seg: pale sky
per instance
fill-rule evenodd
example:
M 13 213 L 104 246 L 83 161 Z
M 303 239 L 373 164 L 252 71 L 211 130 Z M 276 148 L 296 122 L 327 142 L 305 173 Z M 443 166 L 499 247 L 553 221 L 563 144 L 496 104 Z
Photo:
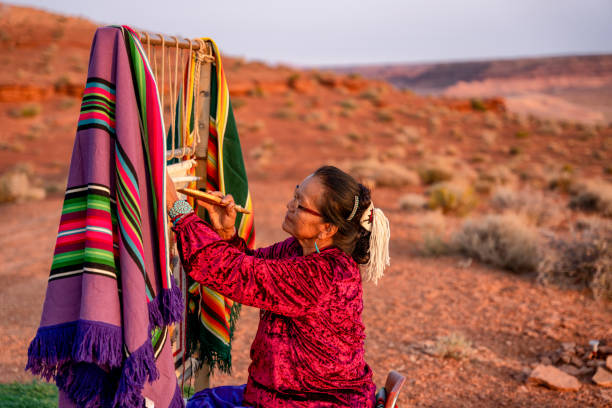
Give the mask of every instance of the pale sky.
M 11 0 L 11 4 L 27 5 L 65 14 L 85 17 L 99 24 L 126 24 L 140 29 L 187 37 L 212 36 L 224 54 L 275 63 L 279 62 L 297 65 L 337 65 L 375 63 L 430 62 L 535 56 L 612 53 L 612 0 L 323 0 L 294 1 L 290 0 L 165 0 L 105 0 L 99 1 L 77 0 Z

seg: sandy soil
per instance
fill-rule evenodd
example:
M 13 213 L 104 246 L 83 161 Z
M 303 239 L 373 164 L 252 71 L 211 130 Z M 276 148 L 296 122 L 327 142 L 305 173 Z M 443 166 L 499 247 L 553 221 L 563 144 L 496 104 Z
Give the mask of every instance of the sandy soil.
M 389 370 L 394 369 L 407 376 L 408 381 L 400 397 L 401 406 L 440 407 L 483 406 L 495 407 L 536 406 L 604 406 L 605 396 L 595 385 L 585 384 L 577 393 L 561 393 L 525 384 L 526 373 L 541 354 L 557 348 L 562 341 L 581 343 L 610 335 L 609 315 L 587 296 L 573 291 L 565 291 L 539 286 L 529 277 L 519 277 L 475 263 L 466 268 L 460 268 L 461 258 L 422 258 L 415 253 L 418 216 L 407 216 L 392 206 L 383 206 L 393 225 L 392 266 L 378 286 L 366 284 L 363 317 L 367 329 L 366 358 L 374 371 L 376 384 L 382 384 Z M 0 356 L 0 382 L 29 380 L 30 376 L 24 372 L 27 346 L 38 325 L 61 203 L 60 199 L 52 198 L 41 202 L 5 205 L 0 215 L 0 223 L 3 227 L 0 249 L 0 300 L 0 337 L 7 340 Z M 285 199 L 290 195 L 295 180 L 278 180 L 273 187 L 267 182 L 253 181 L 252 189 L 256 205 L 257 244 L 264 245 L 284 237 L 279 227 Z M 258 318 L 257 310 L 245 307 L 236 332 L 233 352 L 234 370 L 232 376 L 216 374 L 212 379 L 212 385 L 239 384 L 246 381 L 249 358 L 248 351 L 256 330 Z M 449 333 L 462 333 L 472 342 L 473 354 L 465 360 L 444 359 L 424 353 L 424 346 Z M 373 197 L 378 203 L 390 200 L 394 193 L 382 191 Z

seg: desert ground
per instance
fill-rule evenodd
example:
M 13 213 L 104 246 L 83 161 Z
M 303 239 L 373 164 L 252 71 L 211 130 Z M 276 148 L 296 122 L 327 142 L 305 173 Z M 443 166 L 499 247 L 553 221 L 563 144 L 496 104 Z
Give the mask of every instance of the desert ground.
M 607 373 L 605 358 L 612 353 L 612 252 L 612 123 L 553 119 L 511 110 L 505 100 L 421 95 L 357 75 L 297 69 L 228 57 L 224 60 L 253 199 L 257 247 L 286 238 L 279 225 L 295 185 L 322 164 L 335 164 L 373 188 L 373 202 L 387 214 L 391 225 L 391 265 L 378 285 L 365 284 L 363 321 L 366 327 L 366 358 L 374 372 L 374 380 L 380 387 L 391 369 L 408 377 L 398 402 L 403 407 L 598 407 L 612 404 L 612 380 L 593 382 L 596 372 Z M 0 356 L 0 383 L 32 380 L 24 370 L 27 347 L 38 326 L 61 208 L 91 39 L 97 25 L 85 20 L 0 4 L 0 197 L 0 337 L 5 341 Z M 250 346 L 258 323 L 258 311 L 244 306 L 234 338 L 232 375 L 214 374 L 212 386 L 246 383 Z M 552 366 L 576 379 L 573 390 L 560 390 L 554 380 L 542 385 L 533 373 L 538 366 Z M 594 351 L 590 340 L 597 340 L 601 349 Z

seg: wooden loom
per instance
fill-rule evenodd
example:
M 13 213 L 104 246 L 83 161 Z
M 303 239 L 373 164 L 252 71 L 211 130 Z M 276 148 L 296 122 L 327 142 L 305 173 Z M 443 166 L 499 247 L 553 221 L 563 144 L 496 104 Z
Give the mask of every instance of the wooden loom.
M 140 31 L 139 36 L 157 83 L 160 103 L 166 131 L 172 128 L 172 144 L 170 149 L 166 151 L 166 160 L 177 159 L 179 163 L 168 165 L 168 172 L 178 188 L 195 184 L 195 189 L 206 188 L 206 161 L 209 126 L 211 67 L 215 62 L 211 45 L 199 39 L 180 39 L 175 36 L 167 37 L 162 34 Z M 181 387 L 188 381 L 196 392 L 210 386 L 210 368 L 206 365 L 198 367 L 194 358 L 185 358 L 184 319 L 172 333 L 172 348 L 178 380 Z M 185 96 L 178 102 L 180 87 L 185 77 L 187 62 L 195 55 L 194 84 L 195 103 L 193 107 L 195 120 L 193 132 L 189 133 L 189 126 L 184 105 L 178 110 L 183 116 L 177 119 L 177 103 L 187 103 Z M 187 299 L 187 280 L 179 259 L 176 244 L 172 242 L 171 253 L 171 263 L 174 274 L 183 293 L 183 298 Z M 175 146 L 175 130 L 178 126 L 179 139 Z M 195 173 L 191 170 L 195 166 Z

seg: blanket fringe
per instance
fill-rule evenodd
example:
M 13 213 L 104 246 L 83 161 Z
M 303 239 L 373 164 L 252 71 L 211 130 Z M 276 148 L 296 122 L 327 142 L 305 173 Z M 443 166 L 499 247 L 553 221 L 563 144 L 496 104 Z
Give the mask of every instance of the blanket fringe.
M 56 378 L 56 384 L 59 389 L 66 393 L 69 398 L 79 407 L 90 408 L 109 406 L 113 398 L 113 391 L 116 386 L 117 380 L 117 370 L 113 373 L 107 373 L 95 364 L 89 363 L 78 363 L 74 364 L 69 364 L 61 368 Z
M 117 405 L 121 407 L 132 408 L 140 408 L 144 406 L 144 398 L 142 395 L 142 391 L 147 380 L 151 383 L 159 378 L 159 372 L 156 366 L 152 343 L 149 339 L 128 357 L 125 361 L 116 395 L 113 402 L 113 406 Z
M 173 285 L 170 289 L 164 289 L 148 304 L 150 327 L 161 327 L 170 325 L 177 322 L 182 321 L 184 310 L 184 303 L 181 289 L 174 280 Z
M 57 375 L 62 364 L 68 361 L 94 363 L 112 368 L 121 367 L 122 359 L 122 333 L 120 327 L 102 323 L 83 320 L 39 328 L 35 337 L 30 344 L 28 350 L 28 361 L 25 369 L 43 378 L 48 381 Z

